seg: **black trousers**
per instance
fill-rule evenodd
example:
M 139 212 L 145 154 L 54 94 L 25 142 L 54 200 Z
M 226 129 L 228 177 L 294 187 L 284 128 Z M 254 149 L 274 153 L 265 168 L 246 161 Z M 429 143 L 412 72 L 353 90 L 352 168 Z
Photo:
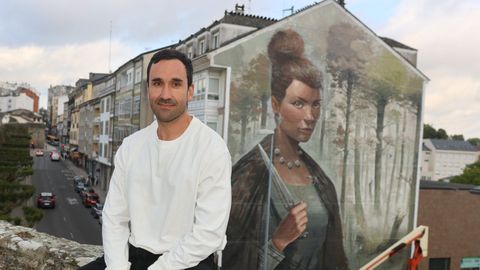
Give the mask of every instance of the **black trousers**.
M 131 264 L 130 270 L 145 270 L 157 260 L 162 254 L 154 254 L 148 251 L 141 248 L 138 248 L 130 244 L 129 245 L 129 261 Z M 214 261 L 214 257 L 213 254 L 204 260 L 200 262 L 197 266 L 189 268 L 187 270 L 214 270 L 218 269 Z M 103 270 L 106 268 L 106 264 L 103 256 L 102 256 L 84 266 L 81 267 L 77 270 Z

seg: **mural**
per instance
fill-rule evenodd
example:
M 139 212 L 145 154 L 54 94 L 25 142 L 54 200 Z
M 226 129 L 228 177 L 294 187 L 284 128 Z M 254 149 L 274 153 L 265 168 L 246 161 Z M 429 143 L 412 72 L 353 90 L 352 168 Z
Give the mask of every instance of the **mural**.
M 345 11 L 331 2 L 325 5 L 321 4 L 290 17 L 225 48 L 213 56 L 213 64 L 231 67 L 228 143 L 234 162 L 232 180 L 233 204 L 227 235 L 229 242 L 224 252 L 224 269 L 357 269 L 413 229 L 421 119 L 424 77 Z M 401 269 L 406 262 L 406 253 L 385 264 L 379 269 Z

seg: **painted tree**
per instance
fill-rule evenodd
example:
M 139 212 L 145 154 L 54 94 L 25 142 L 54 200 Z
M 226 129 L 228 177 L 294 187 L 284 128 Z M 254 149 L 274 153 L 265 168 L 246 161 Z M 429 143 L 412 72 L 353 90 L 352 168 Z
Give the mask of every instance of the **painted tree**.
M 360 87 L 362 72 L 366 64 L 367 59 L 371 54 L 366 38 L 365 33 L 355 25 L 347 23 L 340 23 L 330 26 L 329 33 L 327 39 L 327 69 L 332 78 L 332 85 L 338 93 L 345 97 L 345 103 L 343 107 L 345 118 L 345 123 L 342 142 L 343 142 L 343 160 L 340 201 L 341 207 L 341 212 L 345 215 L 345 203 L 348 174 L 347 167 L 348 169 L 350 131 L 351 119 L 354 108 L 353 106 L 356 93 Z M 361 203 L 361 198 L 356 196 L 355 201 Z M 357 196 L 361 193 L 355 193 Z
M 413 213 L 415 207 L 414 200 L 416 194 L 416 189 L 418 178 L 418 159 L 421 136 L 422 118 L 423 89 L 423 82 L 421 78 L 415 77 L 416 78 L 411 78 L 404 94 L 406 100 L 410 103 L 410 107 L 416 118 L 416 123 L 414 147 L 414 151 L 413 168 L 409 183 L 410 188 L 409 191 L 409 196 L 407 201 L 410 205 L 408 206 L 410 213 Z M 413 229 L 414 219 L 413 214 L 409 214 L 408 227 L 409 230 Z
M 231 111 L 231 120 L 240 124 L 240 153 L 245 152 L 245 140 L 248 123 L 253 120 L 258 118 L 258 114 L 261 113 L 261 126 L 265 127 L 266 123 L 267 109 L 269 94 L 269 60 L 264 54 L 260 54 L 251 60 L 245 69 L 241 73 L 240 77 L 231 85 L 231 93 L 230 97 Z M 232 131 L 236 134 L 236 129 Z
M 388 104 L 393 101 L 400 98 L 401 89 L 405 84 L 408 79 L 406 69 L 394 55 L 388 52 L 385 52 L 368 64 L 368 78 L 365 83 L 369 86 L 363 91 L 364 99 L 372 104 L 376 114 L 375 134 L 376 134 L 375 160 L 374 179 L 374 209 L 380 213 L 382 178 L 382 159 L 384 140 L 385 113 Z

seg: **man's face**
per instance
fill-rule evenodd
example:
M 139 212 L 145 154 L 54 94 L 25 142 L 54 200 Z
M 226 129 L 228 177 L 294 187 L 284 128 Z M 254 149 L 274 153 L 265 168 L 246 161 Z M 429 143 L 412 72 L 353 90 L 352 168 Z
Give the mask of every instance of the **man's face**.
M 162 60 L 157 63 L 152 65 L 150 70 L 148 86 L 148 92 L 150 105 L 156 117 L 159 122 L 171 122 L 177 119 L 184 114 L 186 114 L 187 102 L 192 99 L 193 91 L 193 85 L 188 88 L 186 69 L 182 62 L 173 58 L 172 60 Z

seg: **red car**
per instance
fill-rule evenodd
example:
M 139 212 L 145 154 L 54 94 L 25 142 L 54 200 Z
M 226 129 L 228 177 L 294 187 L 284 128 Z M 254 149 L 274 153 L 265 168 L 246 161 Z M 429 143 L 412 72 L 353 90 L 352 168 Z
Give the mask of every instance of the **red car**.
M 91 191 L 85 193 L 83 197 L 83 203 L 85 207 L 91 207 L 97 204 L 98 203 L 100 203 L 99 195 L 92 190 L 89 190 Z
M 50 192 L 43 192 L 39 194 L 37 198 L 37 207 L 40 208 L 55 208 L 55 204 L 56 198 L 54 194 Z

